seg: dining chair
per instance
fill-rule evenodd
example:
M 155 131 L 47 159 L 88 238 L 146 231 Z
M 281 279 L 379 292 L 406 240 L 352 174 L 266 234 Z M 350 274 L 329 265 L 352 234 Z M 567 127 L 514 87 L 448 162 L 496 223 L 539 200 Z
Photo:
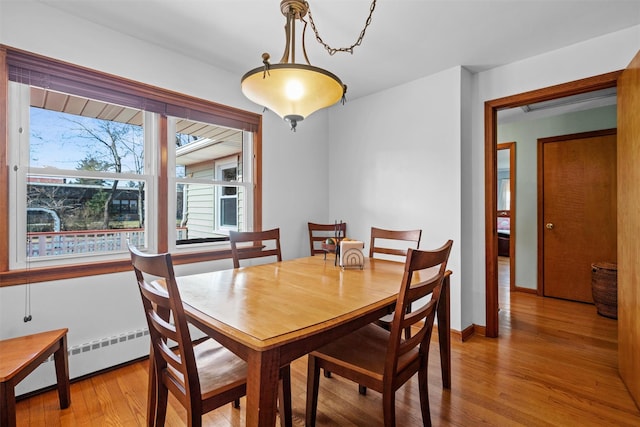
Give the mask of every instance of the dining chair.
M 187 320 L 175 277 L 170 254 L 145 254 L 130 246 L 130 253 L 149 329 L 151 342 L 150 357 L 150 375 L 148 397 L 147 422 L 149 426 L 164 425 L 169 391 L 187 409 L 187 421 L 189 426 L 202 426 L 202 415 L 227 403 L 238 402 L 246 393 L 247 363 L 212 338 L 192 342 Z M 292 423 L 290 369 L 288 365 L 281 369 L 279 394 L 281 426 L 290 427 Z
M 329 238 L 334 238 L 343 239 L 346 235 L 346 231 L 347 223 L 343 222 L 331 224 L 321 224 L 309 222 L 308 223 L 309 243 L 311 256 L 318 254 L 323 254 L 327 253 L 321 248 L 321 243 L 326 241 Z
M 424 425 L 431 426 L 428 392 L 428 363 L 429 347 L 437 306 L 449 256 L 453 242 L 449 240 L 441 247 L 435 250 L 428 251 L 409 249 L 406 260 L 404 274 L 401 282 L 395 311 L 390 332 L 373 324 L 369 324 L 310 353 L 308 359 L 306 417 L 306 426 L 314 426 L 316 419 L 320 372 L 321 368 L 329 370 L 333 373 L 382 393 L 384 426 L 395 426 L 395 391 L 418 372 L 421 411 Z M 423 298 L 430 295 L 429 301 L 408 312 L 409 304 Z M 408 327 L 414 327 L 415 334 L 408 339 L 402 339 L 402 331 Z
M 371 239 L 369 249 L 369 257 L 372 258 L 377 254 L 384 254 L 386 258 L 397 258 L 401 257 L 403 262 L 407 254 L 409 247 L 413 247 L 418 248 L 420 243 L 422 230 L 418 229 L 414 230 L 391 230 L 371 227 Z
M 372 258 L 377 254 L 384 254 L 385 257 L 391 259 L 400 259 L 405 260 L 407 254 L 408 248 L 415 245 L 416 250 L 420 244 L 422 229 L 410 230 L 390 230 L 371 227 L 371 238 L 369 250 L 369 257 Z M 378 325 L 383 327 L 389 331 L 390 325 L 393 315 L 387 315 L 377 321 Z M 408 339 L 412 333 L 409 327 L 405 331 L 405 338 Z
M 282 261 L 280 241 L 280 232 L 279 227 L 272 230 L 248 232 L 241 232 L 229 231 L 229 237 L 231 246 L 234 268 L 240 268 L 240 260 L 264 257 L 275 256 L 278 261 Z M 240 243 L 250 243 L 250 245 L 237 245 Z

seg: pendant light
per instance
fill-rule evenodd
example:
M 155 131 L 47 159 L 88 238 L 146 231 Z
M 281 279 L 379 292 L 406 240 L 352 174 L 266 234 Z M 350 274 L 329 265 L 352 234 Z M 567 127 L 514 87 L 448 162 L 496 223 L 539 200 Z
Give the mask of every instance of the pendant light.
M 337 76 L 329 71 L 311 65 L 307 56 L 304 37 L 307 23 L 303 18 L 308 14 L 317 39 L 323 44 L 330 54 L 340 51 L 352 53 L 354 47 L 360 44 L 371 19 L 371 15 L 375 6 L 375 0 L 373 1 L 368 20 L 357 42 L 349 48 L 332 49 L 319 36 L 311 15 L 308 2 L 303 0 L 282 0 L 280 4 L 281 13 L 286 17 L 285 33 L 286 43 L 283 55 L 278 65 L 269 63 L 270 56 L 267 52 L 262 55 L 263 65 L 247 72 L 241 79 L 241 88 L 244 95 L 252 101 L 272 111 L 291 124 L 291 130 L 295 131 L 297 124 L 316 111 L 333 105 L 342 99 L 344 103 L 347 88 Z M 301 50 L 307 64 L 296 63 L 296 20 L 303 24 Z

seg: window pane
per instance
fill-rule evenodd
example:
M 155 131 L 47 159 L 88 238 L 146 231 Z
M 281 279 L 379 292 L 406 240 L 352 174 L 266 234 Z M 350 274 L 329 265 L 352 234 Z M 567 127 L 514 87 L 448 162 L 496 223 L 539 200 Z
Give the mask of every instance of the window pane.
M 176 185 L 176 206 L 177 244 L 195 243 L 228 240 L 228 231 L 241 229 L 239 225 L 240 209 L 243 205 L 238 186 L 222 186 L 222 182 L 241 183 L 242 179 L 243 134 L 241 130 L 226 128 L 206 123 L 183 119 L 175 119 L 176 168 L 175 175 L 181 182 Z M 202 183 L 211 182 L 210 186 Z
M 45 94 L 48 101 L 39 102 L 38 98 L 33 99 L 36 90 L 32 88 L 32 103 L 42 104 L 43 108 L 31 106 L 30 111 L 30 167 L 53 167 L 66 170 L 101 171 L 121 173 L 143 173 L 143 144 L 142 111 L 49 91 Z M 50 103 L 52 107 L 61 108 L 65 111 L 55 111 L 47 108 Z M 53 101 L 60 97 L 58 103 Z
M 221 200 L 221 225 L 224 227 L 237 227 L 237 198 L 225 198 Z
M 177 244 L 196 243 L 207 241 L 221 241 L 228 240 L 228 234 L 217 232 L 215 224 L 214 203 L 216 193 L 220 188 L 220 186 L 214 185 L 192 184 L 178 184 L 177 189 L 178 198 L 177 211 Z
M 126 250 L 126 238 L 138 246 L 144 246 L 144 181 L 114 181 L 102 180 L 100 184 L 86 184 L 77 180 L 46 176 L 37 176 L 29 175 L 27 187 L 27 257 L 49 256 L 88 253 L 101 253 Z
M 27 212 L 27 258 L 89 253 L 106 253 L 126 250 L 126 238 L 138 246 L 145 247 L 144 201 L 145 179 L 130 179 L 144 173 L 144 137 L 142 111 L 84 98 L 32 87 L 30 93 L 29 173 L 26 178 Z M 48 168 L 39 174 L 39 168 Z

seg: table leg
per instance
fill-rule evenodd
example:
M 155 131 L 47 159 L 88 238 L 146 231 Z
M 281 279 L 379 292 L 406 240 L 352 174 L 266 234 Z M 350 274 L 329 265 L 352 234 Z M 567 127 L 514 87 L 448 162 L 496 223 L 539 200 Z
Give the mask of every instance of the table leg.
M 441 291 L 440 299 L 437 310 L 438 328 L 438 334 L 440 350 L 441 368 L 442 374 L 443 388 L 447 389 L 451 389 L 451 363 L 450 318 L 450 278 L 451 272 L 447 271 L 444 278 Z
M 246 425 L 250 427 L 271 427 L 275 425 L 277 406 L 278 387 L 280 363 L 278 349 L 263 352 L 253 351 L 248 354 L 247 393 Z

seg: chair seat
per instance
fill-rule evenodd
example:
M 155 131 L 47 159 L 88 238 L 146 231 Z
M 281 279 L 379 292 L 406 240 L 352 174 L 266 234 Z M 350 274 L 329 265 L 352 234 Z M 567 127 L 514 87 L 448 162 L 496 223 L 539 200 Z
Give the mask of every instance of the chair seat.
M 239 387 L 246 387 L 247 363 L 213 339 L 207 339 L 207 340 L 194 346 L 194 352 L 203 400 L 209 398 L 208 394 L 214 392 L 219 395 L 222 390 L 230 390 Z M 170 366 L 167 367 L 177 376 L 182 378 L 182 374 Z M 242 395 L 245 391 L 240 391 Z
M 58 394 L 61 410 L 70 406 L 70 389 L 67 344 L 67 336 L 68 328 L 56 330 L 8 339 L 0 341 L 0 427 L 16 427 L 15 392 L 15 386 L 28 375 L 39 367 L 50 355 L 54 355 Z
M 341 375 L 339 366 L 343 366 L 350 371 L 364 371 L 368 377 L 374 378 L 382 383 L 390 336 L 390 332 L 374 324 L 370 324 L 322 347 L 311 353 L 312 355 L 322 357 L 324 363 L 332 364 L 331 372 Z M 400 371 L 418 356 L 418 351 L 416 347 L 400 358 L 398 364 Z

